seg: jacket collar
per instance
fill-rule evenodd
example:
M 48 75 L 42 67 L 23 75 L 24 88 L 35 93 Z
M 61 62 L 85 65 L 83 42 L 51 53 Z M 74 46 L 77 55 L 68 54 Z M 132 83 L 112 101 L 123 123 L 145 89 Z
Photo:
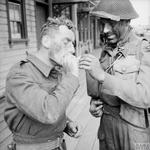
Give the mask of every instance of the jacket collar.
M 131 27 L 128 32 L 126 34 L 123 40 L 119 41 L 117 44 L 116 48 L 113 49 L 113 48 L 106 45 L 105 45 L 104 49 L 104 53 L 108 53 L 110 56 L 114 56 L 115 55 L 119 52 L 120 52 L 124 55 L 122 56 L 126 56 L 127 55 L 127 51 L 125 47 L 125 44 L 133 39 L 134 39 L 134 35 Z
M 41 61 L 40 59 L 33 55 L 28 53 L 27 51 L 26 55 L 27 53 L 27 58 L 25 58 L 29 61 L 37 68 L 47 77 L 48 77 L 51 71 L 54 67 L 51 62 L 50 65 L 48 65 Z

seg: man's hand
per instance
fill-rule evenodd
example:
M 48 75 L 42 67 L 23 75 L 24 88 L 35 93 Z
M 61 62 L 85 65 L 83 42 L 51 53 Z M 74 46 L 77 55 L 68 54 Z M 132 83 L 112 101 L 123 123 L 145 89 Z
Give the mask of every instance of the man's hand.
M 90 105 L 90 109 L 89 110 L 91 114 L 95 117 L 100 117 L 102 115 L 103 111 L 102 110 L 103 106 L 103 102 L 102 102 L 99 100 L 92 99 Z
M 99 61 L 98 58 L 97 58 L 94 56 L 90 54 L 86 54 L 82 56 L 79 61 L 79 67 L 80 69 L 84 69 L 88 71 L 93 78 L 101 82 L 103 82 L 105 77 L 105 75 L 104 71 L 101 66 Z
M 75 55 L 69 54 L 67 55 L 65 55 L 63 59 L 63 66 L 66 71 L 66 72 L 70 72 L 71 73 L 77 77 L 79 77 L 79 64 L 78 66 L 79 59 L 78 61 L 77 57 L 73 56 Z
M 69 121 L 67 124 L 67 125 L 64 131 L 66 133 L 70 136 L 76 138 L 80 137 L 81 135 L 81 127 L 82 129 L 81 124 L 80 126 L 77 122 Z

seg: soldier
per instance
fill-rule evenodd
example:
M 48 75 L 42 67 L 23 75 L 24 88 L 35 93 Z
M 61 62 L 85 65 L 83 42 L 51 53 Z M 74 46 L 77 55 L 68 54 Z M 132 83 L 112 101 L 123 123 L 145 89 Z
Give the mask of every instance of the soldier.
M 78 137 L 80 132 L 80 127 L 77 123 L 73 122 L 66 117 L 66 109 L 73 97 L 79 85 L 78 72 L 78 62 L 76 58 L 73 54 L 75 50 L 73 44 L 75 38 L 74 31 L 74 27 L 71 21 L 67 19 L 60 17 L 62 18 L 48 18 L 47 22 L 43 26 L 41 32 L 41 45 L 39 50 L 34 54 L 27 54 L 27 58 L 21 61 L 12 67 L 7 77 L 6 86 L 6 94 L 7 106 L 5 112 L 5 120 L 13 134 L 13 143 L 7 147 L 10 149 L 23 150 L 66 150 L 65 143 L 63 137 L 63 132 L 65 132 L 69 135 L 73 137 Z
M 103 44 L 100 60 L 94 56 L 90 54 L 85 54 L 80 60 L 79 65 L 81 69 L 85 69 L 87 74 L 87 84 L 88 94 L 92 97 L 90 105 L 90 111 L 93 116 L 97 117 L 101 116 L 100 127 L 98 132 L 98 136 L 100 144 L 100 150 L 134 150 L 139 149 L 140 146 L 150 147 L 150 126 L 149 128 L 150 99 L 150 46 L 147 40 L 141 38 L 136 36 L 130 24 L 130 20 L 138 17 L 138 16 L 129 0 L 101 0 L 97 6 L 93 9 L 92 13 L 96 15 L 101 17 L 100 21 L 102 26 L 102 32 L 101 37 Z

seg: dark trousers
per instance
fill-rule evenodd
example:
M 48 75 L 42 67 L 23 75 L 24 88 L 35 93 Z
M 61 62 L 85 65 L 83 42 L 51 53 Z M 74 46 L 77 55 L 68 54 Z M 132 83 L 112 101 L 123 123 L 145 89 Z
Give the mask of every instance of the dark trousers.
M 100 144 L 100 150 L 148 150 L 146 149 L 150 150 L 150 128 L 143 129 L 139 128 L 136 127 L 128 123 L 120 118 L 119 114 L 116 116 L 106 113 L 105 112 L 102 116 L 100 124 L 100 127 L 98 132 L 98 136 Z

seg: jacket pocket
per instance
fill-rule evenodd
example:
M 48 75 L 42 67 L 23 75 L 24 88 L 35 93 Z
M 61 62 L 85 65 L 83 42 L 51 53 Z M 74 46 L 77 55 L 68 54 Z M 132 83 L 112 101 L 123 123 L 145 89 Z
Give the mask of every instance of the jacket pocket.
M 140 61 L 134 57 L 136 56 L 134 55 L 130 55 L 126 57 L 116 61 L 116 64 L 115 62 L 114 67 L 115 75 L 122 79 L 126 80 L 130 79 L 128 80 L 135 80 L 138 74 L 139 69 L 140 65 Z
M 144 109 L 140 109 L 132 106 L 126 103 L 125 103 L 121 104 L 121 106 L 120 115 L 122 119 L 128 122 L 134 126 L 136 126 L 140 128 L 146 128 L 145 120 Z
M 145 143 L 149 144 L 150 142 L 150 128 L 143 129 L 134 127 L 134 126 L 128 124 L 129 137 L 130 139 L 131 145 L 136 146 L 136 144 L 140 144 Z

